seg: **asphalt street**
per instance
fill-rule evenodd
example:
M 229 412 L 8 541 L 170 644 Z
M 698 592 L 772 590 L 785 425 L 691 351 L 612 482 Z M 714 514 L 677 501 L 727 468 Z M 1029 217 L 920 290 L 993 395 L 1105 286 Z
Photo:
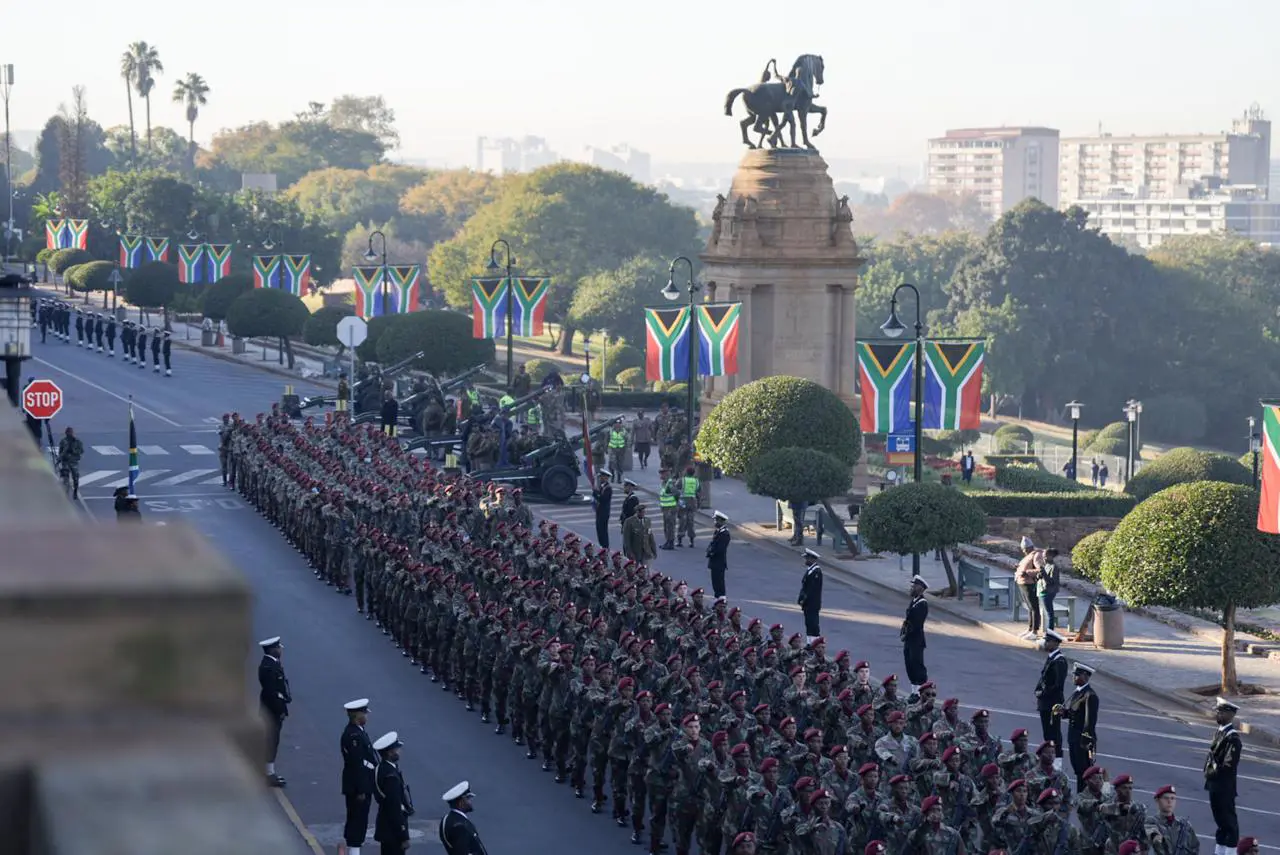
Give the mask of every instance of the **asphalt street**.
M 338 739 L 345 721 L 341 703 L 360 696 L 372 698 L 371 733 L 397 730 L 405 742 L 402 765 L 416 801 L 415 840 L 437 848 L 434 825 L 442 813 L 439 795 L 459 780 L 468 779 L 478 795 L 475 819 L 490 852 L 551 851 L 570 840 L 580 852 L 635 852 L 623 831 L 589 810 L 511 743 L 412 668 L 394 645 L 354 610 L 354 603 L 318 581 L 302 559 L 263 518 L 219 484 L 215 426 L 223 412 L 236 411 L 250 418 L 279 398 L 285 378 L 174 347 L 174 377 L 166 378 L 51 339 L 36 349 L 27 373 L 56 380 L 65 392 L 64 409 L 52 427 L 74 426 L 87 447 L 81 476 L 108 471 L 84 486 L 84 506 L 97 519 L 111 521 L 110 487 L 127 474 L 128 403 L 134 400 L 143 478 L 138 488 L 146 521 L 181 520 L 198 528 L 248 576 L 256 593 L 255 631 L 259 637 L 281 635 L 295 702 L 283 733 L 278 769 L 288 780 L 287 799 L 325 852 L 335 852 L 343 820 Z M 1102 698 L 1101 761 L 1112 775 L 1129 771 L 1146 800 L 1159 785 L 1177 785 L 1182 807 L 1201 835 L 1202 851 L 1211 852 L 1213 826 L 1202 788 L 1201 763 L 1214 726 L 1162 708 L 1154 698 L 1126 697 L 1127 691 L 1099 679 L 1095 686 Z M 994 731 L 1006 735 L 1017 726 L 1039 732 L 1032 694 L 1042 655 L 1003 644 L 971 625 L 935 618 L 929 624 L 928 664 L 943 696 L 958 695 L 966 706 L 991 709 Z M 897 631 L 907 599 L 905 572 L 901 598 L 846 583 L 828 572 L 822 626 L 832 652 L 843 649 L 870 660 L 876 676 L 903 671 Z M 729 596 L 746 614 L 800 629 L 796 604 L 802 561 L 738 538 L 729 549 Z M 1246 739 L 1239 804 L 1242 832 L 1280 841 L 1280 751 Z M 707 585 L 702 535 L 696 548 L 660 553 L 656 567 L 695 586 Z M 538 506 L 547 517 L 594 540 L 594 517 L 588 505 Z M 245 666 L 256 690 L 256 656 Z M 297 383 L 301 395 L 315 391 Z

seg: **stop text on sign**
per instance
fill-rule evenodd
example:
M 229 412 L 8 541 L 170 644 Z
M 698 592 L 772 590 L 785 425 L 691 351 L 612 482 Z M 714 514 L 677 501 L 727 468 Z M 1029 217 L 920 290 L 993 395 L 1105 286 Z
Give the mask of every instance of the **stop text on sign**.
M 22 401 L 23 410 L 32 418 L 44 420 L 53 418 L 61 410 L 63 402 L 63 393 L 56 383 L 50 380 L 35 380 L 23 390 Z

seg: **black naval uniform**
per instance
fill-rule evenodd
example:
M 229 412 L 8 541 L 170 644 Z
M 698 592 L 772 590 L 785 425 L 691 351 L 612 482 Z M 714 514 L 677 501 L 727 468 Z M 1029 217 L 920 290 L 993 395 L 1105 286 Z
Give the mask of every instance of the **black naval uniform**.
M 147 342 L 146 328 L 139 324 L 136 331 L 135 346 L 135 352 L 137 364 L 140 368 L 144 368 L 146 364 L 147 356 L 146 348 Z
M 812 560 L 807 566 L 802 581 L 801 589 L 798 599 L 798 604 L 802 609 L 805 626 L 805 634 L 811 638 L 820 636 L 820 613 L 822 602 L 823 572 L 817 560 Z
M 635 515 L 640 502 L 639 497 L 633 492 L 625 496 L 621 508 L 619 520 L 620 526 L 625 525 L 625 523 L 630 517 Z
M 1077 687 L 1065 705 L 1068 718 L 1067 742 L 1070 762 L 1077 777 L 1077 792 L 1084 792 L 1084 782 L 1080 776 L 1092 765 L 1097 749 L 1096 727 L 1100 701 L 1098 696 L 1088 682 L 1084 685 Z
M 487 851 L 481 841 L 474 825 L 465 813 L 455 808 L 449 811 L 442 820 L 438 830 L 439 838 L 448 855 L 487 855 Z
M 77 341 L 78 345 L 83 346 L 84 338 L 84 320 L 83 313 L 79 311 L 76 312 L 75 328 L 77 336 Z
M 349 847 L 362 847 L 367 836 L 370 812 L 375 790 L 375 775 L 379 758 L 364 727 L 352 722 L 346 726 L 341 739 L 341 751 L 343 759 L 342 790 L 346 805 L 346 819 L 344 827 L 344 840 Z
M 929 611 L 929 604 L 923 594 L 913 597 L 907 608 L 905 617 L 900 630 L 900 636 L 903 646 L 905 671 L 911 686 L 919 686 L 928 681 L 928 674 L 924 659 L 924 653 L 927 646 L 925 634 L 925 626 Z
M 121 334 L 121 342 L 123 354 L 126 361 L 132 361 L 134 355 L 135 331 L 131 321 L 124 321 Z
M 408 819 L 414 813 L 410 791 L 397 765 L 382 757 L 375 774 L 375 796 L 378 803 L 374 839 L 380 843 L 384 853 L 398 852 L 409 839 Z
M 163 359 L 165 375 L 171 377 L 171 350 L 172 346 L 171 335 L 168 331 L 163 334 L 163 339 L 161 347 L 161 352 Z
M 607 481 L 601 486 L 597 481 L 597 486 L 593 488 L 593 501 L 595 512 L 595 520 L 597 539 L 600 546 L 605 549 L 609 549 L 609 526 L 611 513 L 612 487 Z
M 1242 750 L 1242 742 L 1232 723 L 1228 723 L 1219 727 L 1211 744 L 1204 768 L 1205 786 L 1216 827 L 1215 844 L 1234 849 L 1239 841 L 1239 826 L 1236 808 L 1238 766 Z
M 273 765 L 276 759 L 283 723 L 288 714 L 288 705 L 292 700 L 288 682 L 280 660 L 264 652 L 258 671 L 260 686 L 260 702 L 268 725 L 267 744 L 267 762 Z
M 722 525 L 715 529 L 711 541 L 708 545 L 706 552 L 714 596 L 718 598 L 726 596 L 727 551 L 730 543 L 730 534 L 726 526 Z
M 108 318 L 105 329 L 106 348 L 109 356 L 114 357 L 117 326 L 116 317 L 113 315 Z
M 94 331 L 97 349 L 101 352 L 104 348 L 104 330 L 105 328 L 104 321 L 101 315 L 97 315 L 94 322 Z
M 1046 659 L 1035 689 L 1038 710 L 1042 724 L 1043 740 L 1052 743 L 1057 757 L 1062 757 L 1062 731 L 1060 719 L 1052 713 L 1054 706 L 1065 704 L 1064 687 L 1068 671 L 1068 661 L 1059 649 L 1052 652 Z
M 153 368 L 155 373 L 159 373 L 160 369 L 160 360 L 161 338 L 160 330 L 158 328 L 152 330 L 151 343 L 151 348 Z

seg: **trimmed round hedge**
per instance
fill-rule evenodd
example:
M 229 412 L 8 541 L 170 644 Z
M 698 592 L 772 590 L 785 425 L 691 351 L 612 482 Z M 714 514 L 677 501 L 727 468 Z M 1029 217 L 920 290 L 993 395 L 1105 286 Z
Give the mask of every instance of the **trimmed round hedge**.
M 829 453 L 848 468 L 857 463 L 861 452 L 861 438 L 857 417 L 833 392 L 809 380 L 785 375 L 763 378 L 733 390 L 705 418 L 697 439 L 699 454 L 730 476 L 746 473 L 754 461 L 770 451 L 785 448 L 809 448 Z
M 1072 572 L 1082 578 L 1095 583 L 1101 583 L 1101 570 L 1105 546 L 1111 535 L 1110 531 L 1102 530 L 1090 534 L 1081 539 L 1073 548 L 1071 554 Z
M 471 322 L 468 317 L 456 312 L 432 310 L 422 310 L 394 317 L 392 322 L 378 340 L 376 351 L 379 363 L 386 365 L 397 363 L 420 351 L 424 354 L 413 363 L 416 368 L 435 374 L 453 373 L 469 368 L 479 363 L 491 363 L 495 355 L 494 339 L 473 339 Z
M 645 369 L 641 367 L 630 367 L 618 372 L 616 379 L 617 384 L 624 389 L 631 391 L 639 391 L 644 389 L 646 385 Z
M 556 365 L 553 361 L 541 359 L 532 359 L 525 362 L 524 365 L 526 372 L 534 383 L 539 383 L 554 370 L 556 369 Z
M 1248 486 L 1251 482 L 1251 471 L 1234 458 L 1224 454 L 1184 447 L 1173 449 L 1146 465 L 1125 484 L 1125 491 L 1141 501 L 1175 484 L 1203 481 L 1217 481 Z
M 750 492 L 789 502 L 813 503 L 846 494 L 852 483 L 852 468 L 830 454 L 809 448 L 780 448 L 765 453 L 753 461 L 746 474 L 746 482 Z
M 998 428 L 993 435 L 998 452 L 1004 454 L 1026 452 L 1028 448 L 1035 450 L 1034 436 L 1029 429 L 1021 425 L 1007 424 Z
M 89 252 L 76 248 L 59 249 L 50 255 L 47 263 L 50 270 L 54 273 L 60 275 L 64 274 L 70 267 L 90 262 L 94 259 Z
M 986 532 L 986 515 L 975 500 L 961 491 L 934 483 L 908 483 L 877 493 L 866 503 L 859 517 L 859 534 L 872 552 L 904 554 L 929 552 L 934 549 L 975 540 Z

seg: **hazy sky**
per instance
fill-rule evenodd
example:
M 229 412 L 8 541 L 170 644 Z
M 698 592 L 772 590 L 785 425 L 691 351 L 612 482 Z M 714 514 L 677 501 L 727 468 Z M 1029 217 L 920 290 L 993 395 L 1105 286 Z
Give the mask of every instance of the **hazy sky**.
M 182 127 L 182 108 L 168 100 L 175 80 L 190 70 L 203 74 L 213 89 L 197 128 L 197 138 L 256 119 L 278 120 L 340 93 L 382 94 L 397 113 L 404 155 L 471 163 L 476 136 L 542 135 L 563 155 L 626 141 L 662 160 L 734 161 L 741 151 L 737 122 L 722 115 L 726 91 L 754 82 L 771 56 L 786 69 L 799 53 L 823 54 L 827 72 L 819 103 L 832 110 L 826 133 L 817 142 L 829 157 L 870 158 L 912 164 L 923 161 L 925 139 L 953 126 L 1043 124 L 1071 133 L 1093 133 L 1100 123 L 1112 133 L 1221 130 L 1252 102 L 1280 112 L 1280 4 L 1272 0 L 980 0 L 935 0 L 776 2 L 521 0 L 372 0 L 226 0 L 198 7 L 155 0 L 134 0 L 114 11 L 97 0 L 62 0 L 56 4 L 6 3 L 4 30 L 25 36 L 0 42 L 0 61 L 17 65 L 11 110 L 13 129 L 38 129 L 77 83 L 87 87 L 91 115 L 106 126 L 126 122 L 125 87 L 118 75 L 119 57 L 129 42 L 143 39 L 159 47 L 166 69 L 151 105 L 154 123 Z

